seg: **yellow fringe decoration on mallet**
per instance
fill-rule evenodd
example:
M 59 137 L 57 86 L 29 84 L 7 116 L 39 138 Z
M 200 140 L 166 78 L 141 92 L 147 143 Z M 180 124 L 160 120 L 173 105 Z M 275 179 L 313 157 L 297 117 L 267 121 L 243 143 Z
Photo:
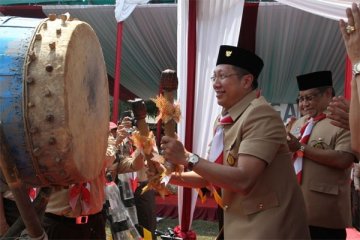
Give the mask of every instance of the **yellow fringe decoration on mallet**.
M 181 112 L 179 103 L 172 103 L 166 99 L 163 95 L 158 95 L 155 99 L 151 99 L 156 105 L 159 110 L 159 114 L 156 118 L 157 123 L 160 119 L 165 123 L 170 122 L 168 121 L 173 120 L 178 123 L 180 120 Z
M 131 138 L 133 141 L 133 145 L 138 149 L 141 151 L 142 150 L 145 154 L 150 155 L 153 150 L 153 149 L 156 144 L 156 142 L 152 131 L 149 132 L 149 136 L 148 137 L 144 136 L 141 135 L 139 131 L 134 131 L 132 134 Z
M 155 172 L 155 175 L 149 177 L 148 182 L 148 183 L 142 190 L 141 194 L 149 190 L 153 190 L 157 191 L 160 195 L 160 196 L 164 198 L 166 194 L 170 194 L 170 191 L 166 188 L 165 184 L 161 182 L 162 180 L 166 175 L 166 168 L 165 168 L 160 160 L 153 161 L 147 159 L 147 161 L 152 161 L 152 164 L 153 169 L 150 169 Z M 131 139 L 132 138 L 134 146 L 141 151 L 142 151 L 147 155 L 149 156 L 153 151 L 153 150 L 156 145 L 155 139 L 153 133 L 154 132 L 149 132 L 149 136 L 148 137 L 141 135 L 139 131 L 138 131 L 133 132 Z M 158 156 L 162 158 L 159 154 Z

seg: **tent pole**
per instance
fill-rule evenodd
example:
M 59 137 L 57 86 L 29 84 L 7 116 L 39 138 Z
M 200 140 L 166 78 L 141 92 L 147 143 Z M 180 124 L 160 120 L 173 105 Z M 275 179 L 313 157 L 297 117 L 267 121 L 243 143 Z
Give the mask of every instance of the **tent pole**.
M 186 123 L 185 136 L 185 148 L 192 152 L 193 142 L 193 134 L 194 114 L 194 110 L 195 102 L 194 104 L 195 88 L 196 62 L 196 14 L 197 0 L 189 0 L 188 33 L 188 61 L 187 84 L 187 103 L 186 107 L 187 111 Z M 187 232 L 190 230 L 192 219 L 191 214 L 192 193 L 192 189 L 184 187 L 183 194 L 183 200 L 181 219 L 181 232 Z
M 120 87 L 121 67 L 122 47 L 122 39 L 123 25 L 123 21 L 117 23 L 117 36 L 116 51 L 115 72 L 114 83 L 113 104 L 112 121 L 116 123 L 119 115 L 119 103 Z
M 0 122 L 0 149 L 1 147 L 0 156 L 0 166 L 6 181 L 14 197 L 17 207 L 25 225 L 28 233 L 31 238 L 42 239 L 47 238 L 44 230 L 33 206 L 32 205 L 26 189 L 23 183 L 20 178 L 19 172 L 11 154 L 9 147 L 5 139 L 5 135 L 3 130 L 3 126 Z

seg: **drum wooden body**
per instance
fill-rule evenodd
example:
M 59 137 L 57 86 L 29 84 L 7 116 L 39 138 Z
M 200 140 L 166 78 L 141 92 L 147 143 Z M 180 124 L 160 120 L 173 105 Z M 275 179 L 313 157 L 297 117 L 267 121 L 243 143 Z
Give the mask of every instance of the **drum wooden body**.
M 53 16 L 49 19 L 35 19 L 8 17 L 0 17 L 0 120 L 4 128 L 6 141 L 12 156 L 15 160 L 21 178 L 24 183 L 34 186 L 59 185 L 67 185 L 92 179 L 98 176 L 103 166 L 107 142 L 109 109 L 107 76 L 101 48 L 96 34 L 88 24 L 77 20 L 70 20 L 64 15 L 60 19 Z

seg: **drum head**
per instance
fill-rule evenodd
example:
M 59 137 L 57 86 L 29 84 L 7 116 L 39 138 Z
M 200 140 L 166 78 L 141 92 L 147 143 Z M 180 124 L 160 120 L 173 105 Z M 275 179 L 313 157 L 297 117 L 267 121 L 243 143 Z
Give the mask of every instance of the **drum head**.
M 108 86 L 107 75 L 102 50 L 95 32 L 88 24 L 75 20 L 70 21 L 58 19 L 51 20 L 47 19 L 39 26 L 29 49 L 28 62 L 25 68 L 24 94 L 25 122 L 27 134 L 27 147 L 32 156 L 33 165 L 37 176 L 23 181 L 33 185 L 67 185 L 92 179 L 98 176 L 103 169 L 107 144 L 109 109 Z

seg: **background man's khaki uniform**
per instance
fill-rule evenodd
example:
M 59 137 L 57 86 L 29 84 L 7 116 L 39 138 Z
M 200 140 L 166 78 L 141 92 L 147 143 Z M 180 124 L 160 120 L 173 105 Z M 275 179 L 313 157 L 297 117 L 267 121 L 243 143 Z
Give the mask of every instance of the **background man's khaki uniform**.
M 303 170 L 301 187 L 304 197 L 306 205 L 309 225 L 320 227 L 341 229 L 351 225 L 350 190 L 350 167 L 346 169 L 340 169 L 322 165 L 304 157 L 303 162 Z M 350 146 L 350 133 L 349 131 L 330 124 L 330 119 L 326 118 L 319 122 L 313 127 L 308 144 L 313 147 L 342 151 L 352 153 Z M 295 136 L 298 136 L 300 129 L 306 122 L 306 115 L 295 122 L 290 132 Z

